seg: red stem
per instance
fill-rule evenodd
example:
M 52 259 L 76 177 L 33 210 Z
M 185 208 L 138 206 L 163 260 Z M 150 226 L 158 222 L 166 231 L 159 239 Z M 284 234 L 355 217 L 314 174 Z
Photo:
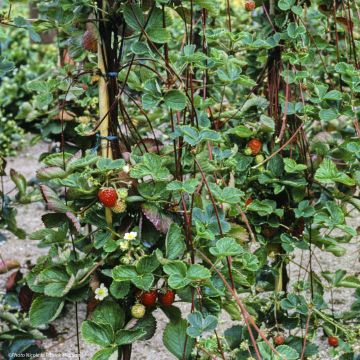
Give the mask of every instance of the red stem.
M 305 332 L 303 343 L 301 355 L 300 360 L 303 360 L 305 354 L 306 348 L 307 337 L 309 330 L 309 325 L 311 316 L 311 312 L 309 310 L 309 312 L 306 323 Z M 310 275 L 311 277 L 311 274 Z

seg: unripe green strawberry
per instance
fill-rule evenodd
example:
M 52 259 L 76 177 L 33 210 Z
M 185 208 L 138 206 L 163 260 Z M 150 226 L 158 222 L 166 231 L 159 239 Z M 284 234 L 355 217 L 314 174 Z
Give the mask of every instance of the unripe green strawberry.
M 256 164 L 258 164 L 262 163 L 265 159 L 265 157 L 263 155 L 259 154 L 260 155 L 256 155 L 255 160 Z
M 122 241 L 119 246 L 122 251 L 124 251 L 128 250 L 130 246 L 130 242 L 128 241 Z
M 115 213 L 121 213 L 125 212 L 126 208 L 126 203 L 122 200 L 118 201 L 117 201 L 115 206 L 110 209 Z
M 244 154 L 249 156 L 252 155 L 252 151 L 251 148 L 247 147 L 246 147 L 244 151 Z
M 133 262 L 133 258 L 131 256 L 127 255 L 126 255 L 122 257 L 120 261 L 123 264 L 128 265 L 132 263 Z
M 141 304 L 137 303 L 139 304 L 135 304 L 131 309 L 131 314 L 134 318 L 139 319 L 143 317 L 144 317 L 146 310 L 145 306 Z
M 126 199 L 128 195 L 128 190 L 126 188 L 122 188 L 117 190 L 118 196 L 121 199 Z

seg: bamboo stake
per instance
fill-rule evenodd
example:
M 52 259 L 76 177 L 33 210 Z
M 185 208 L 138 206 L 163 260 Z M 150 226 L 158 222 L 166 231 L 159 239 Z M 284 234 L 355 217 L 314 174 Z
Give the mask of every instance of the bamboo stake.
M 108 145 L 108 141 L 104 138 L 108 136 L 109 120 L 109 98 L 106 80 L 105 76 L 100 76 L 98 84 L 99 86 L 99 115 L 100 119 L 103 119 L 99 127 L 100 135 L 100 149 L 102 157 L 112 157 L 111 149 Z M 98 67 L 101 74 L 105 74 L 106 72 L 105 64 L 106 60 L 104 57 L 106 53 L 102 51 L 102 47 L 101 36 L 98 36 Z M 112 225 L 112 213 L 111 209 L 106 207 L 105 210 L 105 216 L 107 224 L 111 227 Z M 105 7 L 105 1 L 103 6 Z
M 109 116 L 109 99 L 105 77 L 101 75 L 98 83 L 99 85 L 99 115 L 100 119 L 105 119 L 101 123 L 99 127 L 100 134 L 101 138 L 101 153 L 103 157 L 111 157 L 111 153 L 108 150 L 108 141 L 102 137 L 108 136 Z M 99 37 L 98 44 L 98 67 L 101 73 L 101 74 L 105 74 L 105 60 L 103 56 L 102 48 L 101 44 L 101 40 Z

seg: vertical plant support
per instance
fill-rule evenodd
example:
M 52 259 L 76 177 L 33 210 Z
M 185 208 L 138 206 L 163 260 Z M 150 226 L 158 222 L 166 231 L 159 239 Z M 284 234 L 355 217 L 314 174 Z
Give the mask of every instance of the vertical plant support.
M 274 137 L 275 143 L 278 138 L 281 141 L 282 132 L 286 130 L 282 128 L 281 110 L 279 102 L 279 97 L 281 90 L 281 74 L 280 76 L 281 68 L 281 46 L 277 46 L 269 50 L 267 66 L 268 76 L 268 86 L 267 91 L 269 103 L 269 116 L 273 118 L 275 123 L 275 130 Z M 287 283 L 287 271 L 286 267 L 280 258 L 284 253 L 280 245 L 275 252 L 279 261 L 278 270 L 278 274 L 275 278 L 275 282 L 274 287 L 276 292 L 286 291 Z M 269 14 L 269 20 L 275 31 L 274 18 L 276 14 L 275 0 L 270 0 L 268 12 Z
M 112 156 L 111 150 L 108 145 L 108 140 L 105 139 L 108 135 L 109 121 L 109 101 L 108 92 L 105 75 L 106 71 L 105 67 L 105 63 L 106 59 L 103 58 L 107 55 L 103 51 L 101 38 L 99 35 L 98 40 L 98 68 L 101 74 L 99 78 L 99 117 L 102 121 L 99 128 L 100 136 L 100 146 L 101 156 L 111 158 Z M 106 207 L 105 210 L 105 214 L 106 220 L 109 226 L 113 225 L 112 224 L 112 214 L 111 209 Z
M 99 21 L 98 52 L 98 68 L 100 73 L 99 84 L 99 117 L 102 122 L 99 128 L 101 143 L 101 156 L 108 158 L 115 159 L 119 158 L 119 144 L 116 136 L 118 127 L 118 98 L 118 90 L 117 77 L 108 77 L 110 71 L 116 74 L 118 70 L 117 55 L 117 47 L 118 43 L 116 38 L 118 35 L 111 24 L 112 18 L 104 16 L 107 14 L 107 1 L 100 1 L 102 10 L 99 14 L 99 19 L 104 22 Z M 127 345 L 118 346 L 118 360 L 130 360 L 131 356 L 131 344 Z M 105 218 L 108 225 L 111 229 L 113 226 L 113 214 L 111 208 L 105 207 Z M 112 41 L 112 35 L 115 37 L 114 50 L 111 45 Z M 109 2 L 109 7 L 113 6 L 112 2 Z M 112 141 L 109 140 L 109 136 L 113 136 Z
M 99 128 L 101 139 L 101 156 L 112 158 L 111 152 L 108 145 L 108 141 L 104 138 L 108 136 L 109 120 L 109 99 L 108 92 L 105 75 L 106 73 L 105 63 L 106 59 L 103 58 L 107 55 L 103 50 L 101 38 L 99 35 L 98 42 L 98 68 L 101 74 L 99 81 L 99 117 L 102 121 Z

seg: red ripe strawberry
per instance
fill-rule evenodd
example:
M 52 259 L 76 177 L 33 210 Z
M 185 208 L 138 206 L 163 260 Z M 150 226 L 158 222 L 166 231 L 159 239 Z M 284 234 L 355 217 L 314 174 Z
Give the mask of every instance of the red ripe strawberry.
M 141 292 L 139 296 L 139 299 L 142 304 L 146 307 L 152 307 L 155 305 L 157 296 L 157 292 L 154 290 L 150 290 L 152 291 Z
M 115 206 L 118 196 L 116 190 L 113 188 L 102 188 L 104 189 L 100 189 L 98 193 L 98 198 L 101 203 L 106 207 L 110 207 L 110 208 Z
M 328 344 L 332 347 L 337 347 L 339 344 L 338 338 L 334 336 L 329 336 L 328 339 Z
M 175 297 L 175 293 L 172 290 L 168 289 L 164 292 L 159 292 L 158 295 L 158 299 L 161 305 L 167 307 L 172 305 L 174 301 Z
M 84 33 L 82 40 L 82 44 L 85 50 L 87 50 L 93 53 L 96 53 L 97 51 L 97 41 L 96 37 L 92 31 L 88 30 Z
M 283 345 L 285 343 L 285 339 L 284 336 L 279 334 L 280 335 L 275 336 L 274 339 L 274 343 L 277 345 Z
M 247 147 L 247 148 L 251 150 L 251 154 L 254 156 L 256 156 L 260 151 L 262 146 L 262 142 L 260 140 L 256 139 L 252 139 L 248 142 Z
M 247 11 L 251 11 L 255 9 L 256 7 L 255 1 L 249 0 L 250 1 L 246 1 L 245 6 L 245 10 Z

